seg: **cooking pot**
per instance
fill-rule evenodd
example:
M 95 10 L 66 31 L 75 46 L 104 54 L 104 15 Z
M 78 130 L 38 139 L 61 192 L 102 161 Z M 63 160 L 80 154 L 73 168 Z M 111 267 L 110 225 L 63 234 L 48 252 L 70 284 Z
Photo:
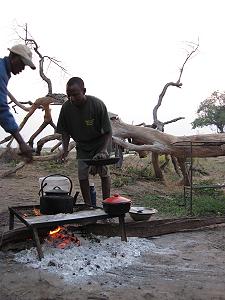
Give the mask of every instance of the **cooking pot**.
M 72 186 L 72 182 L 70 178 L 64 175 L 58 174 L 52 174 L 47 176 L 42 180 L 40 189 L 39 194 L 41 194 L 40 201 L 40 212 L 43 214 L 48 214 L 69 213 L 73 213 L 73 207 L 76 201 L 76 200 L 79 193 L 77 191 L 74 197 L 71 196 Z M 44 188 L 46 185 L 46 179 L 50 177 L 53 176 L 60 176 L 65 177 L 69 180 L 70 184 L 70 188 L 68 192 L 62 189 L 58 186 L 56 186 L 51 190 L 45 191 L 44 193 Z
M 114 194 L 113 196 L 106 199 L 102 201 L 104 211 L 109 214 L 115 216 L 119 216 L 129 212 L 131 204 L 131 200 L 121 196 L 118 194 Z

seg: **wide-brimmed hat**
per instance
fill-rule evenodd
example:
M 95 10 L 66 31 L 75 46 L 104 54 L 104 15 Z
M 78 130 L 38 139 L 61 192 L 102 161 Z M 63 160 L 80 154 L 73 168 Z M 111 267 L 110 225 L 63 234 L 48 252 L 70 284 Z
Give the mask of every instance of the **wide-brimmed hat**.
M 19 44 L 12 47 L 13 48 L 8 48 L 9 51 L 13 53 L 18 54 L 21 58 L 21 59 L 25 65 L 29 66 L 32 70 L 37 69 L 32 61 L 32 53 L 29 47 L 25 45 Z

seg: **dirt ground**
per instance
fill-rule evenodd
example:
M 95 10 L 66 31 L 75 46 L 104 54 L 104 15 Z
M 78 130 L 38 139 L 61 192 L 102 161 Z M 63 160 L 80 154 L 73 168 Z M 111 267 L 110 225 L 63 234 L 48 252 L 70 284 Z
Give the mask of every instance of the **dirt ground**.
M 14 261 L 12 252 L 0 252 L 0 300 L 31 300 L 39 299 L 43 300 L 86 299 L 96 299 L 100 300 L 113 299 L 189 299 L 225 299 L 225 226 L 217 226 L 217 227 L 161 236 L 152 239 L 155 245 L 166 251 L 144 253 L 133 265 L 123 268 L 117 268 L 100 276 L 92 277 L 89 282 L 70 285 L 59 278 L 42 270 L 29 268 Z M 39 198 L 38 193 L 39 189 L 38 178 L 53 172 L 41 167 L 35 163 L 27 166 L 16 174 L 0 180 L 1 205 L 0 210 L 0 238 L 8 229 L 8 206 L 32 204 L 39 204 Z M 141 193 L 151 189 L 160 193 L 167 193 L 169 188 L 156 182 L 150 185 L 142 182 L 122 189 L 113 188 L 112 193 L 117 192 L 132 197 L 137 191 Z M 74 185 L 73 193 L 79 189 L 75 171 L 71 175 Z M 100 184 L 98 179 L 94 178 L 98 196 L 100 193 Z M 8 166 L 1 164 L 1 174 Z

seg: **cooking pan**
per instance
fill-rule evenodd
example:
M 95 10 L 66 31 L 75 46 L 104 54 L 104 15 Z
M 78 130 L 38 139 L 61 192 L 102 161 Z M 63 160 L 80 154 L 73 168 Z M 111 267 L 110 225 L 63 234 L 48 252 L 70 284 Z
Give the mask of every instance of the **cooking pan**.
M 107 165 L 116 164 L 120 159 L 120 157 L 111 157 L 113 158 L 101 159 L 85 159 L 83 160 L 87 165 L 92 166 L 100 166 Z

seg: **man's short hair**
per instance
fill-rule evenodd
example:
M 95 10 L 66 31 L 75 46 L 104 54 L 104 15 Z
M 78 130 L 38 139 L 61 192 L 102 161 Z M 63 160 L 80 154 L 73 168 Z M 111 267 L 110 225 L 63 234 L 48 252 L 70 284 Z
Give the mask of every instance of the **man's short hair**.
M 82 89 L 84 89 L 85 88 L 84 83 L 84 81 L 79 77 L 72 77 L 72 79 L 71 77 L 67 83 L 67 86 L 71 86 L 75 84 L 77 85 Z

